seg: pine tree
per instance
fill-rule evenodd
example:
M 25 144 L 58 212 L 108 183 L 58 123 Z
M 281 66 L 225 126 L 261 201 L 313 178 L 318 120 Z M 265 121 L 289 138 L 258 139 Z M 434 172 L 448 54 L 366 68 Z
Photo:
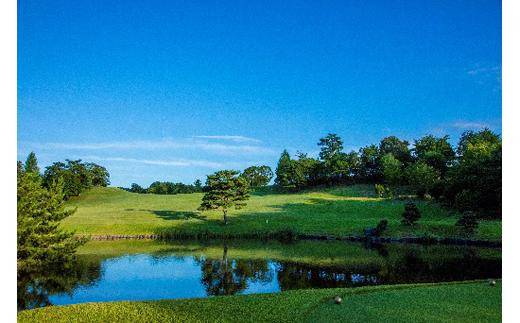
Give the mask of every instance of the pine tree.
M 221 209 L 223 212 L 224 224 L 228 224 L 227 213 L 230 208 L 240 209 L 246 205 L 245 201 L 249 198 L 249 186 L 246 180 L 240 176 L 238 171 L 222 170 L 224 171 L 219 171 L 207 177 L 206 185 L 208 190 L 203 197 L 201 205 L 198 209 L 202 211 Z
M 18 166 L 17 187 L 17 256 L 18 268 L 22 269 L 33 266 L 37 266 L 43 263 L 63 263 L 72 259 L 76 249 L 84 241 L 73 238 L 73 233 L 63 231 L 59 226 L 60 221 L 72 214 L 76 210 L 64 210 L 63 197 L 63 183 L 60 179 L 47 189 L 42 186 L 42 180 L 38 173 L 34 173 L 34 166 L 23 169 Z M 28 173 L 25 169 L 29 169 Z
M 286 149 L 281 154 L 276 170 L 276 176 L 275 183 L 279 186 L 285 188 L 292 188 L 291 177 L 291 172 L 292 168 L 290 156 Z
M 34 173 L 39 175 L 40 171 L 35 153 L 34 152 L 30 152 L 28 156 L 24 165 L 24 171 L 27 173 Z

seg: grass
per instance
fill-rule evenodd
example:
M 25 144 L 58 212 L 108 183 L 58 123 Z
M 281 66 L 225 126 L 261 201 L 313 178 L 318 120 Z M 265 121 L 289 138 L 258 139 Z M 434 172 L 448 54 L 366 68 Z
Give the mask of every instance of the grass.
M 485 281 L 478 282 L 404 285 L 367 287 L 343 289 L 298 290 L 272 294 L 260 294 L 191 299 L 129 302 L 90 303 L 66 306 L 54 306 L 38 309 L 21 311 L 18 315 L 18 322 L 178 322 L 346 322 L 501 322 L 501 280 L 493 288 Z M 339 305 L 334 304 L 333 299 L 337 294 L 343 298 L 343 303 Z
M 159 195 L 130 193 L 116 188 L 95 188 L 67 202 L 68 207 L 77 207 L 77 212 L 63 221 L 63 226 L 82 235 L 120 235 L 159 234 L 174 238 L 259 238 L 279 235 L 281 231 L 294 232 L 301 234 L 324 234 L 336 236 L 358 236 L 363 234 L 363 228 L 374 227 L 381 219 L 386 218 L 389 222 L 389 227 L 384 236 L 400 237 L 409 236 L 468 237 L 459 229 L 454 226 L 458 215 L 429 201 L 416 201 L 423 215 L 416 226 L 408 227 L 400 225 L 401 215 L 406 201 L 374 197 L 372 185 L 358 185 L 338 188 L 322 189 L 290 194 L 280 194 L 265 192 L 253 194 L 245 209 L 230 211 L 230 223 L 226 226 L 222 225 L 222 212 L 213 211 L 200 213 L 196 210 L 201 201 L 202 194 Z M 501 221 L 482 221 L 477 232 L 472 238 L 495 240 L 501 240 Z

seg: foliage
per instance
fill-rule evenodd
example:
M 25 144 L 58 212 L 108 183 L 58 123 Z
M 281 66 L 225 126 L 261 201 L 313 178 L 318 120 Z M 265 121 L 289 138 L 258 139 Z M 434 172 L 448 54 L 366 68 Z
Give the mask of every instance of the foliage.
M 386 219 L 382 219 L 377 225 L 375 229 L 375 236 L 379 237 L 387 228 L 388 226 L 388 220 Z
M 372 145 L 361 148 L 359 153 L 360 157 L 360 174 L 363 179 L 368 182 L 377 182 L 382 180 L 383 176 L 381 168 L 381 163 L 379 151 L 378 147 L 375 145 Z
M 28 155 L 24 165 L 24 169 L 25 173 L 33 173 L 39 175 L 40 173 L 40 169 L 39 169 L 37 160 L 36 156 L 34 152 L 30 152 L 29 155 Z
M 380 184 L 375 184 L 374 186 L 375 194 L 379 197 L 383 197 L 385 192 L 385 188 L 384 185 Z
M 417 140 L 415 140 L 413 152 L 417 160 L 423 162 L 437 170 L 440 174 L 444 175 L 455 158 L 455 153 L 449 141 L 449 137 L 447 136 L 440 138 L 435 137 L 431 135 L 427 135 Z
M 413 225 L 421 218 L 421 213 L 416 204 L 412 202 L 407 202 L 409 203 L 406 203 L 404 212 L 402 214 L 402 219 L 401 223 L 404 225 L 408 226 Z
M 208 190 L 203 197 L 201 205 L 198 209 L 202 211 L 216 209 L 222 209 L 224 220 L 224 224 L 228 224 L 227 213 L 229 208 L 234 207 L 236 209 L 240 209 L 246 205 L 245 201 L 249 199 L 249 186 L 246 180 L 242 177 L 238 176 L 240 172 L 227 170 L 217 172 L 212 175 L 208 175 L 206 183 Z
M 497 218 L 501 218 L 502 182 L 502 145 L 500 137 L 486 129 L 479 132 L 465 132 L 462 136 L 457 149 L 459 156 L 457 162 L 446 174 L 446 188 L 444 193 L 447 203 L 453 206 L 462 212 L 468 210 L 476 212 L 478 216 L 482 217 Z
M 73 214 L 75 210 L 65 210 L 63 202 L 63 181 L 60 177 L 47 188 L 43 187 L 40 175 L 32 171 L 26 172 L 19 167 L 17 177 L 17 251 L 18 269 L 23 270 L 46 263 L 63 263 L 71 260 L 76 248 L 84 242 L 73 238 L 73 232 L 66 232 L 59 227 L 60 221 Z M 34 165 L 26 164 L 24 169 L 33 170 Z
M 471 234 L 475 232 L 475 231 L 478 227 L 478 221 L 476 216 L 474 212 L 470 211 L 464 211 L 460 219 L 457 221 L 456 226 L 459 226 L 463 228 L 467 233 Z
M 379 153 L 382 157 L 387 154 L 391 154 L 404 165 L 408 165 L 412 160 L 411 151 L 410 153 L 409 145 L 408 141 L 402 140 L 394 136 L 384 137 L 380 142 L 379 147 Z
M 60 162 L 56 162 L 46 168 L 43 177 L 43 183 L 45 187 L 50 188 L 52 184 L 60 179 L 63 181 L 63 190 L 64 198 L 67 199 L 73 196 L 78 196 L 83 192 L 95 186 L 106 187 L 109 183 L 109 172 L 103 167 L 94 163 L 82 163 L 81 160 L 71 160 L 67 159 L 66 163 Z
M 425 162 L 420 161 L 408 166 L 405 170 L 405 177 L 412 188 L 414 189 L 418 196 L 423 196 L 427 193 L 430 193 L 431 190 L 440 179 L 440 174 L 431 166 L 426 164 Z
M 340 137 L 335 134 L 330 133 L 325 137 L 320 139 L 317 146 L 321 146 L 321 150 L 319 154 L 320 159 L 324 161 L 332 160 L 336 156 L 343 151 L 343 142 Z
M 382 157 L 381 162 L 382 162 L 383 174 L 385 182 L 389 185 L 395 186 L 401 184 L 403 175 L 402 168 L 403 164 L 390 153 L 387 153 Z
M 262 166 L 252 166 L 247 168 L 243 171 L 241 175 L 246 179 L 248 183 L 251 188 L 256 188 L 260 187 L 265 186 L 269 183 L 273 176 L 273 173 L 270 167 L 264 165 Z
M 146 189 L 145 189 L 136 183 L 132 183 L 130 188 L 129 191 L 135 193 L 146 193 Z

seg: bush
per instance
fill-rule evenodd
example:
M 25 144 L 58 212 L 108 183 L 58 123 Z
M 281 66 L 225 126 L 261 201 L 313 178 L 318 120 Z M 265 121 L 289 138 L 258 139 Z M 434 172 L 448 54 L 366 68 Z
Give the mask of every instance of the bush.
M 375 232 L 375 236 L 380 236 L 387 228 L 388 224 L 388 220 L 386 219 L 382 219 L 378 224 L 376 227 Z
M 465 211 L 460 219 L 457 221 L 456 226 L 462 227 L 464 231 L 470 234 L 474 233 L 475 231 L 478 227 L 478 223 L 477 218 L 474 212 L 470 211 Z
M 417 220 L 419 220 L 421 216 L 420 211 L 416 205 L 416 204 L 412 202 L 408 202 L 405 206 L 405 210 L 402 214 L 403 220 L 402 218 L 401 223 L 404 225 L 413 225 L 415 224 Z
M 375 184 L 374 188 L 375 190 L 375 194 L 379 197 L 383 197 L 384 193 L 385 193 L 385 189 L 384 185 L 380 184 Z

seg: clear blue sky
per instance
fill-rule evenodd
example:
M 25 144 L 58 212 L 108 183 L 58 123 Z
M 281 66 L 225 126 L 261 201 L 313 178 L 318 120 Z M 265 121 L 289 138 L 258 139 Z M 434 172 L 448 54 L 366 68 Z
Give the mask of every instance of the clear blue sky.
M 145 186 L 156 180 L 191 182 L 219 169 L 242 169 L 252 164 L 266 164 L 274 167 L 282 150 L 286 147 L 292 154 L 298 150 L 316 154 L 318 139 L 332 131 L 344 139 L 347 150 L 378 142 L 383 136 L 394 135 L 410 140 L 428 133 L 451 136 L 454 143 L 463 130 L 489 127 L 501 134 L 501 2 L 492 0 L 322 1 L 115 1 L 109 0 L 55 1 L 19 0 L 18 5 L 18 158 L 23 160 L 29 151 L 35 151 L 42 167 L 66 158 L 79 158 L 107 166 L 114 186 L 129 186 L 133 181 Z

